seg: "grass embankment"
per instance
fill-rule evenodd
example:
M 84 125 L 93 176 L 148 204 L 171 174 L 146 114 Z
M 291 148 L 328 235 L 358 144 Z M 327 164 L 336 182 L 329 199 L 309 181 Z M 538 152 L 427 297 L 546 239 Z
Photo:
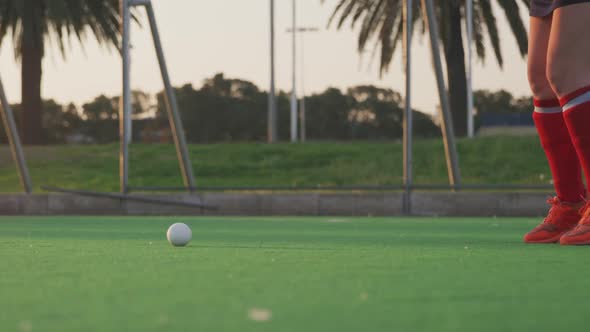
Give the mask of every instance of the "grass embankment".
M 192 145 L 190 151 L 198 184 L 202 186 L 236 186 L 353 185 L 400 184 L 402 180 L 402 145 L 398 143 L 365 143 L 314 143 L 294 145 L 236 144 Z M 465 183 L 550 184 L 551 178 L 541 147 L 536 137 L 500 137 L 458 141 L 462 175 Z M 55 146 L 26 148 L 26 153 L 35 186 L 46 185 L 114 191 L 118 191 L 118 144 L 98 146 Z M 131 145 L 130 184 L 134 186 L 178 186 L 182 185 L 173 145 Z M 448 182 L 442 142 L 438 140 L 420 140 L 415 143 L 414 160 L 416 182 L 424 184 L 443 184 Z M 16 171 L 8 150 L 5 146 L 0 151 L 0 192 L 16 192 L 21 190 Z

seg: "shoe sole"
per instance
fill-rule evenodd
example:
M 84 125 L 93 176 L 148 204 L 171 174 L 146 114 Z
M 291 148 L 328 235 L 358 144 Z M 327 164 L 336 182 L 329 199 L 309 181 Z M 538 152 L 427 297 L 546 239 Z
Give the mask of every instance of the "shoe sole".
M 578 242 L 561 242 L 560 240 L 560 245 L 565 246 L 585 246 L 590 245 L 590 240 L 586 240 L 588 241 Z
M 535 241 L 523 241 L 527 244 L 554 244 L 560 242 L 560 240 L 564 233 L 563 233 L 551 238 L 543 240 Z

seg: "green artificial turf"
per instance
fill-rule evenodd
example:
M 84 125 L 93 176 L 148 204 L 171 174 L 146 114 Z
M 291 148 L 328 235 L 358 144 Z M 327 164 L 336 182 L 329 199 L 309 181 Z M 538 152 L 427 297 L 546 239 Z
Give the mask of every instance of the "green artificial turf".
M 537 223 L 535 219 L 324 218 L 118 218 L 96 217 L 48 218 L 2 217 L 0 223 L 0 331 L 310 331 L 583 331 L 587 331 L 590 266 L 587 262 L 590 248 L 552 245 L 525 245 L 521 243 L 521 234 Z M 187 248 L 173 248 L 164 240 L 167 225 L 178 221 L 189 223 L 194 233 L 194 241 Z M 263 315 L 273 313 L 269 321 L 252 321 L 248 313 L 255 308 Z
M 398 142 L 361 142 L 345 143 L 314 142 L 306 144 L 218 144 L 189 146 L 195 175 L 199 186 L 273 186 L 398 185 L 402 183 L 403 170 L 402 144 Z M 551 184 L 551 176 L 538 137 L 492 137 L 458 140 L 458 146 L 462 178 L 464 183 Z M 35 187 L 46 185 L 105 191 L 119 191 L 118 158 L 118 144 L 89 146 L 50 146 L 26 148 L 26 153 Z M 147 145 L 135 144 L 131 146 L 130 175 L 130 185 L 135 186 L 181 186 L 182 182 L 174 148 L 170 145 Z M 447 184 L 448 178 L 441 139 L 416 140 L 414 150 L 414 173 L 417 184 Z M 16 192 L 21 191 L 16 171 L 8 150 L 5 146 L 0 151 L 0 192 Z

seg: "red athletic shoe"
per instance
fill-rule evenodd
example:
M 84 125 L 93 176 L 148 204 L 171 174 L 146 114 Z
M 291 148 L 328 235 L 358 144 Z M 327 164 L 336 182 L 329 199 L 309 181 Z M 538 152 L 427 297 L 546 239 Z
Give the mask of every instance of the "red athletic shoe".
M 581 218 L 580 209 L 584 203 L 571 203 L 561 202 L 557 197 L 548 199 L 547 203 L 552 206 L 544 222 L 536 227 L 524 236 L 524 243 L 555 243 L 559 242 L 561 237 L 567 232 L 575 228 Z
M 579 222 L 577 226 L 573 229 L 567 232 L 561 237 L 560 242 L 561 245 L 590 245 L 590 200 L 585 205 L 580 211 L 582 212 L 582 217 Z

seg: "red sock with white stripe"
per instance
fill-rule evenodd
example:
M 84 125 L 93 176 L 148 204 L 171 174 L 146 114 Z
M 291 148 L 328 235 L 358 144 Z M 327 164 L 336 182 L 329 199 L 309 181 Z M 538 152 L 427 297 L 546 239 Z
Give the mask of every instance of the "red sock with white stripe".
M 590 184 L 590 86 L 573 92 L 561 98 L 560 101 L 564 114 L 564 118 L 569 130 L 571 138 L 576 149 L 580 161 L 585 174 L 587 184 Z
M 534 100 L 535 110 L 533 114 L 533 118 L 553 176 L 554 185 L 559 199 L 565 202 L 578 202 L 582 200 L 585 195 L 585 190 L 581 175 L 580 162 L 570 135 L 559 100 L 554 99 L 552 100 Z M 588 167 L 586 174 L 590 171 L 590 149 L 588 149 Z M 590 120 L 586 127 L 590 129 Z M 586 114 L 590 119 L 590 111 Z M 590 130 L 586 131 L 590 136 Z

